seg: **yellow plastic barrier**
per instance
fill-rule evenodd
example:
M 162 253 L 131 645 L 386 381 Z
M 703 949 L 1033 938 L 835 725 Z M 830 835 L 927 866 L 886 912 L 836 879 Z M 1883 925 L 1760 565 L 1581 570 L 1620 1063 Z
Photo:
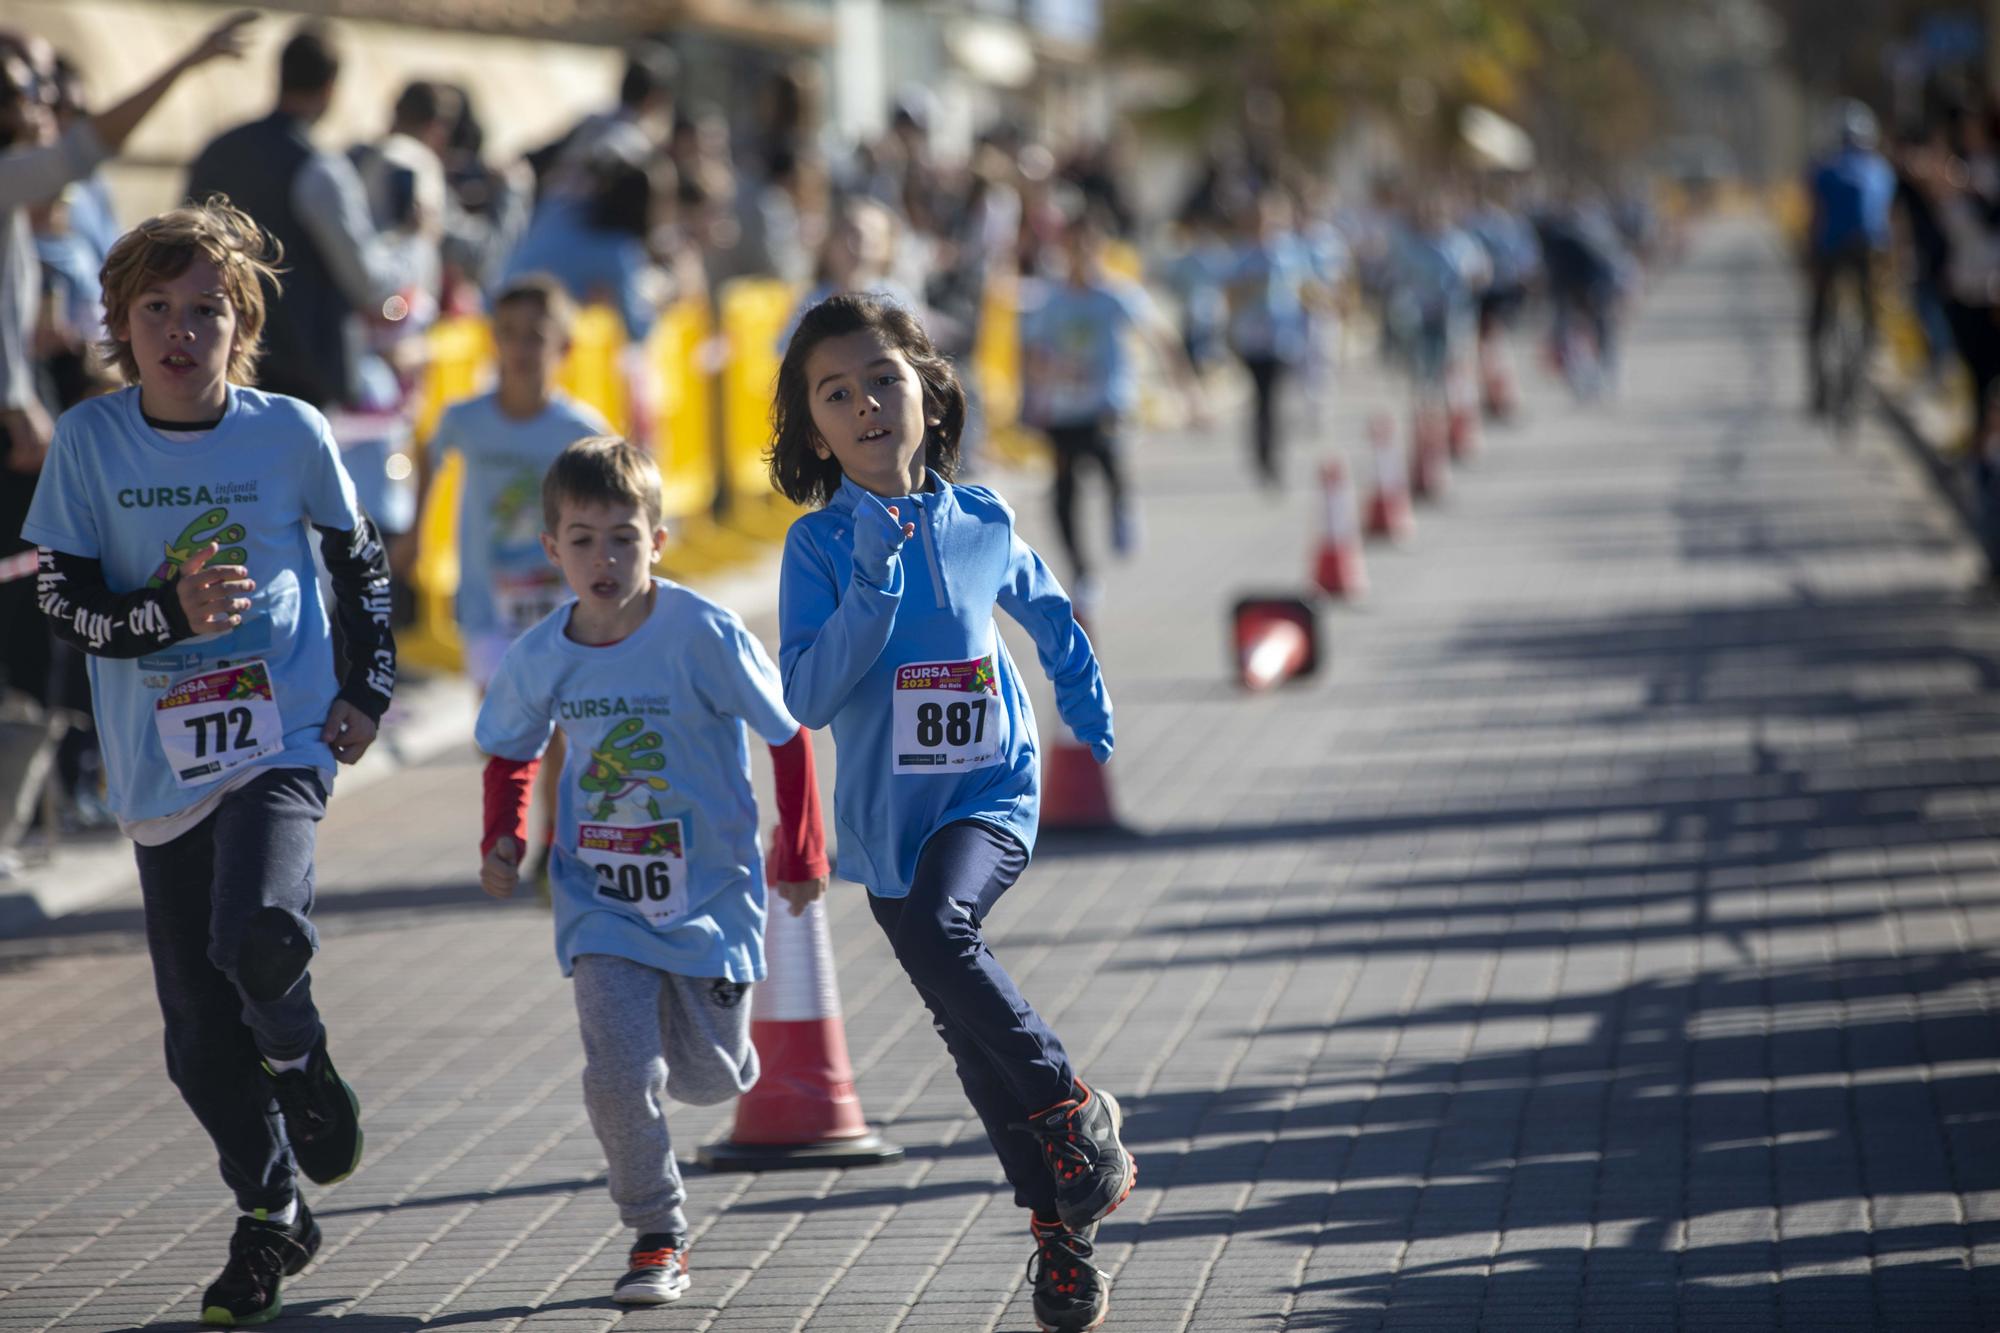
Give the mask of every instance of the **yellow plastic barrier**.
M 463 647 L 455 622 L 454 598 L 459 578 L 456 533 L 464 460 L 452 453 L 432 478 L 417 526 L 418 553 L 411 578 L 416 600 L 416 622 L 398 633 L 399 659 L 422 670 L 455 671 L 462 667 Z M 481 318 L 459 317 L 438 322 L 428 333 L 430 357 L 418 399 L 413 438 L 417 448 L 427 448 L 447 405 L 482 391 L 490 378 L 494 352 L 489 324 Z
M 716 453 L 714 396 L 717 380 L 709 368 L 713 330 L 706 302 L 687 300 L 669 309 L 654 329 L 645 356 L 651 389 L 657 394 L 654 445 L 663 479 L 663 511 L 671 536 L 658 568 L 676 579 L 695 577 L 745 560 L 755 553 L 754 546 L 716 522 L 715 509 L 722 489 Z
M 580 312 L 572 332 L 571 349 L 556 379 L 560 387 L 571 396 L 595 408 L 619 435 L 627 435 L 630 428 L 630 403 L 620 359 L 627 341 L 621 316 L 607 306 L 592 306 Z
M 1022 427 L 1019 417 L 1021 398 L 1021 349 L 1019 331 L 1018 287 L 1012 274 L 996 273 L 989 278 L 983 301 L 973 357 L 973 369 L 981 388 L 987 448 L 1000 458 L 1018 464 L 1043 456 L 1040 437 Z
M 738 278 L 726 284 L 720 291 L 719 310 L 728 356 L 722 371 L 722 475 L 727 497 L 725 520 L 731 528 L 758 537 L 779 538 L 801 511 L 773 491 L 765 455 L 770 443 L 770 411 L 780 358 L 777 344 L 800 297 L 793 285 L 771 278 Z
M 445 406 L 482 390 L 495 353 L 489 326 L 482 318 L 457 317 L 439 322 L 428 333 L 430 358 L 418 403 L 413 439 L 426 443 L 434 433 Z

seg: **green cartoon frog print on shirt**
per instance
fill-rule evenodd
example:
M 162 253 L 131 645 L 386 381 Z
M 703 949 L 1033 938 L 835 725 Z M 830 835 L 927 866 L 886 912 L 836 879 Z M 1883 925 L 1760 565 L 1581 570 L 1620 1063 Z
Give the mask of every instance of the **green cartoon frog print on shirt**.
M 247 549 L 233 544 L 245 541 L 248 531 L 240 524 L 228 522 L 228 509 L 218 506 L 206 511 L 189 523 L 175 539 L 165 544 L 164 559 L 145 586 L 162 587 L 176 577 L 183 566 L 198 551 L 212 542 L 222 547 L 210 562 L 217 565 L 244 565 L 248 558 Z
M 599 745 L 593 748 L 577 783 L 590 799 L 591 818 L 606 821 L 615 815 L 622 800 L 638 792 L 644 795 L 646 816 L 655 819 L 663 817 L 656 795 L 670 788 L 667 779 L 652 775 L 665 766 L 665 757 L 658 751 L 663 739 L 658 732 L 645 731 L 642 720 L 629 717 L 615 726 Z

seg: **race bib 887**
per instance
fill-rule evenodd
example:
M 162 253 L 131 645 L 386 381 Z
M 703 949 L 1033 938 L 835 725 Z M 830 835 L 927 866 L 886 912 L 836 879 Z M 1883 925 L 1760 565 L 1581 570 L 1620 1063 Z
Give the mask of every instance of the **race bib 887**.
M 1004 749 L 1006 721 L 998 690 L 992 655 L 968 661 L 913 663 L 899 667 L 895 678 L 893 717 L 893 773 L 950 773 L 999 763 Z

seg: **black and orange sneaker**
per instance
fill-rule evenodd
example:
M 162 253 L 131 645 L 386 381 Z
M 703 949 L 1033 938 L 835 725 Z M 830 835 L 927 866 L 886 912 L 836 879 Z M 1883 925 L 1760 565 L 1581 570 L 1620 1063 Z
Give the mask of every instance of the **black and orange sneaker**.
M 612 1299 L 620 1304 L 657 1305 L 677 1300 L 690 1286 L 685 1238 L 671 1233 L 647 1233 L 640 1235 L 630 1254 L 628 1271 L 614 1284 Z
M 344 1179 L 356 1169 L 363 1153 L 364 1137 L 358 1119 L 359 1106 L 356 1094 L 335 1069 L 327 1052 L 326 1036 L 322 1030 L 303 1069 L 276 1071 L 265 1065 L 297 1165 L 308 1178 L 323 1186 Z
M 243 1326 L 263 1324 L 282 1312 L 281 1280 L 297 1274 L 312 1260 L 321 1242 L 321 1231 L 303 1200 L 298 1201 L 295 1221 L 289 1226 L 269 1219 L 264 1212 L 240 1217 L 230 1243 L 230 1257 L 222 1273 L 203 1295 L 202 1323 L 217 1326 Z
M 1109 1286 L 1103 1274 L 1092 1265 L 1096 1225 L 1074 1230 L 1061 1223 L 1030 1218 L 1036 1249 L 1027 1269 L 1033 1288 L 1033 1307 L 1041 1333 L 1078 1333 L 1099 1328 L 1109 1311 Z
M 1136 1177 L 1136 1161 L 1119 1140 L 1123 1114 L 1114 1096 L 1089 1087 L 1078 1080 L 1077 1095 L 1041 1112 L 1025 1125 L 1016 1125 L 1039 1138 L 1045 1160 L 1054 1176 L 1057 1209 L 1065 1226 L 1078 1231 L 1106 1217 L 1128 1197 Z

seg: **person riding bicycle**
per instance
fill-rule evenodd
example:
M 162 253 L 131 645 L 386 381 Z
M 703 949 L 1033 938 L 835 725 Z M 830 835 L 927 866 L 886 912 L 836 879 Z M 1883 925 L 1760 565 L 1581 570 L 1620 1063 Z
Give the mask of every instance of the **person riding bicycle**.
M 1808 264 L 1811 289 L 1807 352 L 1812 379 L 1812 406 L 1816 415 L 1829 410 L 1829 379 L 1823 345 L 1837 283 L 1855 282 L 1862 317 L 1863 339 L 1859 365 L 1864 366 L 1876 333 L 1875 313 L 1870 294 L 1875 265 L 1890 241 L 1890 212 L 1896 189 L 1896 173 L 1876 148 L 1878 122 L 1866 105 L 1849 99 L 1839 108 L 1839 148 L 1813 166 L 1808 180 L 1812 209 L 1808 241 Z

